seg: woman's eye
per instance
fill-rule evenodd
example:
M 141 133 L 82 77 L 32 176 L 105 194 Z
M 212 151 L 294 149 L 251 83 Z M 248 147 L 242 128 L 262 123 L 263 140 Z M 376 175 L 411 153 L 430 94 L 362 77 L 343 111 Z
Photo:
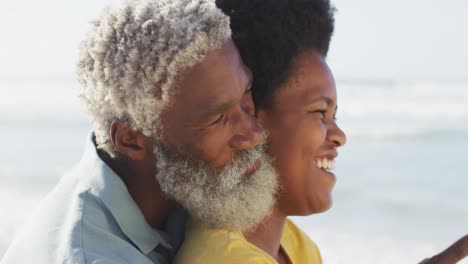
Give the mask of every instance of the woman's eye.
M 224 118 L 224 114 L 220 114 L 218 118 L 213 122 L 209 125 L 211 126 L 214 125 L 218 123 Z
M 327 111 L 322 109 L 318 109 L 320 110 L 316 110 L 312 112 L 321 114 L 321 116 L 322 118 L 326 116 L 324 115 L 326 115 Z

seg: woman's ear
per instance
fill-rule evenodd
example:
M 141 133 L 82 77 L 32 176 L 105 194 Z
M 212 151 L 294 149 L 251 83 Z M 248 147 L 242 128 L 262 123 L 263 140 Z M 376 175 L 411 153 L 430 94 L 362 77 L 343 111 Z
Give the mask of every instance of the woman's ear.
M 111 125 L 110 130 L 110 134 L 112 142 L 116 151 L 123 155 L 132 160 L 144 160 L 148 153 L 152 153 L 152 144 L 150 139 L 146 136 L 139 130 L 131 128 L 131 127 L 124 123 L 119 121 L 114 121 Z

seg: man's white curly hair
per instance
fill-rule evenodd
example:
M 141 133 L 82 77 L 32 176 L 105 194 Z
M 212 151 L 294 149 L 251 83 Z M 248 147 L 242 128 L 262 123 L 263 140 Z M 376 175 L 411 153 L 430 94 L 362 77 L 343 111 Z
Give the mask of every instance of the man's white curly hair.
M 138 129 L 147 136 L 155 136 L 160 126 L 159 115 L 170 100 L 178 77 L 182 71 L 203 60 L 207 53 L 222 46 L 231 36 L 229 18 L 216 7 L 214 0 L 128 0 L 120 5 L 107 8 L 96 21 L 80 48 L 80 54 L 77 72 L 78 78 L 82 85 L 80 96 L 94 123 L 94 130 L 98 146 L 112 156 L 116 154 L 110 139 L 109 131 L 111 123 L 115 120 L 123 121 L 133 128 Z

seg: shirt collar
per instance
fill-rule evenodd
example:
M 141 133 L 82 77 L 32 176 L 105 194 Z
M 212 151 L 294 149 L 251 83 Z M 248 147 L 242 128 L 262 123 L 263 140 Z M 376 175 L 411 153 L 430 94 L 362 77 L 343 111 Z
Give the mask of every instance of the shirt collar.
M 169 241 L 168 235 L 163 231 L 154 229 L 147 223 L 142 213 L 128 191 L 127 187 L 119 176 L 98 156 L 94 142 L 94 133 L 91 132 L 86 144 L 85 154 L 82 161 L 89 166 L 89 181 L 90 191 L 102 200 L 104 204 L 109 210 L 115 219 L 124 234 L 145 254 L 147 254 L 156 248 L 159 244 L 168 249 L 173 249 Z

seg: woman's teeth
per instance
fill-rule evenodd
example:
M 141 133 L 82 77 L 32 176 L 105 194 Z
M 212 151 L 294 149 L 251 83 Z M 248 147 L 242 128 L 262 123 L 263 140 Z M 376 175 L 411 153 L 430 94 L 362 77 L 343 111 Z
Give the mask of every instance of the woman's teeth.
M 336 166 L 335 160 L 321 159 L 315 161 L 315 165 L 320 169 L 323 169 L 329 171 L 334 170 Z

